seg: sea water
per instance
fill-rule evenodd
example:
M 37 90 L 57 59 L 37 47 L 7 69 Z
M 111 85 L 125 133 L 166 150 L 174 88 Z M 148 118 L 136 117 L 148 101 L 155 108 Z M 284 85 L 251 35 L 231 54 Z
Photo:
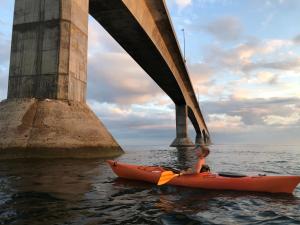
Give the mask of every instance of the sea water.
M 126 180 L 117 178 L 105 161 L 100 159 L 88 160 L 54 159 L 47 160 L 12 160 L 0 161 L 0 224 L 28 224 L 32 225 L 43 224 L 109 224 L 113 225 L 138 224 L 166 224 L 170 225 L 183 224 L 189 225 L 196 224 L 300 224 L 300 185 L 293 194 L 274 194 L 228 191 L 214 191 L 168 186 L 158 186 L 143 182 Z M 206 161 L 214 172 L 235 172 L 248 174 L 287 175 L 300 175 L 300 146 L 284 145 L 279 146 L 271 145 L 211 145 L 211 153 Z M 125 154 L 116 159 L 121 162 L 145 165 L 160 165 L 180 169 L 185 169 L 194 165 L 196 160 L 194 151 L 190 150 L 185 151 L 157 146 L 127 146 Z

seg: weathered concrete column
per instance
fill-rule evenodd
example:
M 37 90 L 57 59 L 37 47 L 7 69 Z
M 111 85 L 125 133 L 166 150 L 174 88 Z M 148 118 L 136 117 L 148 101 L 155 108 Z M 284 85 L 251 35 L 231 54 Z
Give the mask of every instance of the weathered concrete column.
M 15 6 L 12 41 L 10 67 L 8 91 L 8 99 L 15 98 L 26 98 L 76 100 L 74 101 L 85 102 L 87 65 L 88 17 L 88 0 L 15 0 Z
M 207 134 L 206 135 L 206 140 L 205 144 L 207 145 L 211 145 L 212 144 L 210 136 Z
M 206 145 L 207 142 L 207 136 L 205 130 L 203 128 L 202 132 L 203 136 L 203 140 Z
M 195 144 L 200 144 L 198 145 L 204 144 L 204 139 L 202 137 L 201 133 L 197 133 L 196 136 L 195 140 Z M 201 132 L 200 130 L 199 132 Z
M 185 105 L 176 105 L 176 137 L 174 141 L 172 142 L 171 147 L 187 147 L 194 146 L 193 142 L 188 138 L 187 125 L 187 106 Z
M 202 132 L 203 136 L 203 140 L 204 144 L 210 145 L 211 143 L 210 137 L 208 133 L 207 135 L 207 133 L 203 128 Z
M 8 99 L 0 103 L 0 158 L 47 157 L 96 157 L 118 155 L 123 151 L 105 127 L 85 103 L 87 70 L 88 20 L 89 0 L 16 0 L 15 5 L 8 90 Z

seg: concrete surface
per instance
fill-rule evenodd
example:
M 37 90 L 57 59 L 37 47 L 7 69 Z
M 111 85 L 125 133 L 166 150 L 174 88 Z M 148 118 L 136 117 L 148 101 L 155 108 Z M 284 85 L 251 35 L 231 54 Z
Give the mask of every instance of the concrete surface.
M 123 151 L 105 127 L 85 103 L 75 101 L 24 99 L 11 99 L 0 102 L 0 159 L 19 158 L 83 158 L 110 157 L 120 155 Z
M 13 28 L 8 91 L 8 98 L 35 98 L 46 99 L 44 98 L 57 99 L 73 100 L 85 102 L 86 88 L 87 60 L 88 24 L 88 12 L 89 0 L 15 0 L 15 6 Z
M 199 145 L 205 144 L 205 142 L 203 138 L 202 139 L 202 134 L 200 133 L 196 133 L 195 142 L 195 144 L 201 144 Z
M 119 155 L 123 152 L 121 148 L 104 126 L 85 103 L 86 99 L 87 57 L 88 25 L 88 18 L 89 0 L 16 0 L 15 5 L 12 41 L 8 91 L 8 100 L 0 102 L 0 159 L 13 158 L 83 158 L 106 157 Z
M 185 105 L 176 105 L 176 137 L 175 139 L 170 146 L 173 147 L 187 147 L 194 146 L 193 142 L 189 139 L 187 130 L 188 126 L 187 119 L 187 106 Z

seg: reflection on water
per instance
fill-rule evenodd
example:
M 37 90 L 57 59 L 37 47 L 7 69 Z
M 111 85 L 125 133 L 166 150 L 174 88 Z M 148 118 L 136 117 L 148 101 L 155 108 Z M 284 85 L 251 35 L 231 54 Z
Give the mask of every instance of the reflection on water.
M 226 192 L 202 190 L 168 186 L 159 187 L 151 184 L 117 178 L 103 160 L 17 160 L 0 162 L 0 224 L 115 224 L 237 224 L 300 224 L 300 186 L 293 195 L 283 195 L 226 191 Z M 298 146 L 241 146 L 217 145 L 211 147 L 211 153 L 207 161 L 214 171 L 226 171 L 246 173 L 289 174 L 300 174 L 300 152 Z M 162 165 L 182 169 L 193 166 L 196 160 L 194 152 L 190 149 L 180 151 L 175 149 L 133 150 L 128 149 L 127 153 L 117 159 L 123 162 L 147 165 Z
M 177 149 L 176 154 L 177 163 L 176 163 L 179 167 L 179 169 L 185 169 L 190 167 L 190 168 L 194 167 L 194 163 L 195 163 L 197 159 L 195 154 L 195 150 L 192 148 L 179 148 L 181 149 Z

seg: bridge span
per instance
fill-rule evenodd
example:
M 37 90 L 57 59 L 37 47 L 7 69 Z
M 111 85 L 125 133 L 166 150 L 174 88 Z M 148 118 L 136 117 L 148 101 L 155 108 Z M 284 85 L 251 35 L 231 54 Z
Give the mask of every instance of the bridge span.
M 161 88 L 173 101 L 176 105 L 176 124 L 177 136 L 171 146 L 188 146 L 193 144 L 189 139 L 187 133 L 187 116 L 189 117 L 196 131 L 197 135 L 196 142 L 208 141 L 209 137 L 209 133 L 204 120 L 184 61 L 179 46 L 171 21 L 167 8 L 163 0 L 144 0 L 140 1 L 132 0 L 90 0 L 89 12 L 133 58 Z
M 117 155 L 122 153 L 122 149 L 106 128 L 86 104 L 87 51 L 88 29 L 88 13 L 92 15 L 170 97 L 176 105 L 176 137 L 171 146 L 179 147 L 192 146 L 192 141 L 188 138 L 187 127 L 187 118 L 189 117 L 197 133 L 196 143 L 209 143 L 209 133 L 199 107 L 172 25 L 164 0 L 15 0 L 14 17 L 7 100 L 0 102 L 0 158 L 14 158 L 35 157 L 39 158 L 56 157 L 96 157 Z

